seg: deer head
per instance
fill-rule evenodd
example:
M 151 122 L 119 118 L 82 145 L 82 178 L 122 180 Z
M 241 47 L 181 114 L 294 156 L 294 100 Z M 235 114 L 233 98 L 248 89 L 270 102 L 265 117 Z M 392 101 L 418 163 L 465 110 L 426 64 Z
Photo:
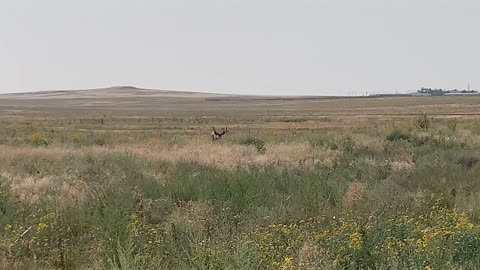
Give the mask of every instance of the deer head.
M 228 131 L 227 125 L 225 128 L 222 128 L 222 134 L 225 135 Z

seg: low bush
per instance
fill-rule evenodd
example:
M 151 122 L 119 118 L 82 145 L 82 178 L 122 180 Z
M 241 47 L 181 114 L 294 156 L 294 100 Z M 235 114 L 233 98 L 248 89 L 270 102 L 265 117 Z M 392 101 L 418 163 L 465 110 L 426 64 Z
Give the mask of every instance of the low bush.
M 86 138 L 86 143 L 87 145 L 91 145 L 102 146 L 106 144 L 106 140 L 105 137 L 94 132 L 89 132 Z
M 324 147 L 333 150 L 337 150 L 338 148 L 334 138 L 330 136 L 321 134 L 323 135 L 316 135 L 312 138 L 309 139 L 309 142 L 312 147 Z
M 262 140 L 258 138 L 254 137 L 249 137 L 240 140 L 239 144 L 244 145 L 250 145 L 254 146 L 257 151 L 262 154 L 266 152 L 265 142 Z
M 10 197 L 10 194 L 6 191 L 4 187 L 0 185 L 0 228 L 2 228 L 7 224 L 11 223 L 12 222 L 14 218 L 15 212 L 12 201 Z
M 282 120 L 282 122 L 287 122 L 287 123 L 289 122 L 294 123 L 305 122 L 309 120 L 305 118 L 292 118 L 288 119 Z
M 349 153 L 353 152 L 355 148 L 355 144 L 352 138 L 348 137 L 344 139 L 343 140 L 341 144 L 341 148 L 345 153 Z
M 394 131 L 390 133 L 387 137 L 387 140 L 392 141 L 408 141 L 412 138 L 410 134 L 400 130 L 394 130 Z
M 69 142 L 76 146 L 103 146 L 106 144 L 106 140 L 105 136 L 99 134 L 92 131 L 91 131 L 86 134 L 76 133 L 69 136 L 68 139 Z
M 462 155 L 457 159 L 457 164 L 461 165 L 468 169 L 470 169 L 480 161 L 480 159 L 477 154 L 469 153 L 468 154 Z
M 38 133 L 32 133 L 28 138 L 28 139 L 31 144 L 32 145 L 36 147 L 44 146 L 45 147 L 49 145 L 49 141 L 47 137 L 45 135 Z
M 430 127 L 430 120 L 427 114 L 423 114 L 416 118 L 415 122 L 415 126 L 419 129 L 424 130 L 428 130 Z

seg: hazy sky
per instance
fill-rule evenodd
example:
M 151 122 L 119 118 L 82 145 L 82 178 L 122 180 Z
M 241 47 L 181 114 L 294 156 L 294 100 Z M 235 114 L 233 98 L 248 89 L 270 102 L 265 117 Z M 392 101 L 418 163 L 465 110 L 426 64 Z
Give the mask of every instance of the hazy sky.
M 147 88 L 235 93 L 280 94 L 307 94 L 322 95 L 409 90 L 422 87 L 463 88 L 470 82 L 473 88 L 480 88 L 480 1 L 476 0 L 310 0 L 173 0 L 169 1 L 155 0 L 70 0 L 0 0 L 0 92 L 12 92 L 38 90 L 95 88 L 117 85 L 130 85 Z

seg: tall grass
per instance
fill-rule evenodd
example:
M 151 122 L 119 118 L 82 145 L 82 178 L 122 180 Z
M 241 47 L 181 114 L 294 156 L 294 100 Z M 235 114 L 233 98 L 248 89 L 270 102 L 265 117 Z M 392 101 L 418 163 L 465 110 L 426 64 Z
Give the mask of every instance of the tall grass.
M 0 259 L 3 264 L 24 267 L 81 269 L 309 269 L 475 269 L 480 260 L 480 222 L 479 146 L 455 136 L 461 133 L 460 127 L 453 133 L 442 133 L 441 122 L 424 130 L 389 128 L 374 132 L 364 130 L 353 133 L 331 132 L 326 135 L 299 134 L 295 142 L 270 142 L 267 136 L 252 137 L 240 134 L 236 140 L 214 143 L 199 143 L 192 139 L 181 145 L 170 145 L 168 140 L 143 145 L 116 139 L 105 134 L 85 133 L 73 138 L 52 134 L 48 145 L 38 147 L 24 141 L 21 146 L 6 139 L 0 159 Z M 106 138 L 104 143 L 95 143 L 95 136 Z M 110 121 L 103 121 L 107 129 Z

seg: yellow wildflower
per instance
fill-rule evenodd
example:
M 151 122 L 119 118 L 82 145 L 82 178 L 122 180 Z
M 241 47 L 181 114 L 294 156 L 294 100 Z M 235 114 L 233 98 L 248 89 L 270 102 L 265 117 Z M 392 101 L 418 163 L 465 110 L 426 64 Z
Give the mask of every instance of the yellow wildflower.
M 427 244 L 427 242 L 423 239 L 418 239 L 417 242 L 417 246 L 421 248 L 426 248 Z
M 349 243 L 350 248 L 354 249 L 355 250 L 361 249 L 363 244 L 362 234 L 358 233 L 360 232 L 355 232 L 350 235 L 350 245 Z
M 38 231 L 43 231 L 46 227 L 47 229 L 48 225 L 44 223 L 39 223 L 38 226 Z

